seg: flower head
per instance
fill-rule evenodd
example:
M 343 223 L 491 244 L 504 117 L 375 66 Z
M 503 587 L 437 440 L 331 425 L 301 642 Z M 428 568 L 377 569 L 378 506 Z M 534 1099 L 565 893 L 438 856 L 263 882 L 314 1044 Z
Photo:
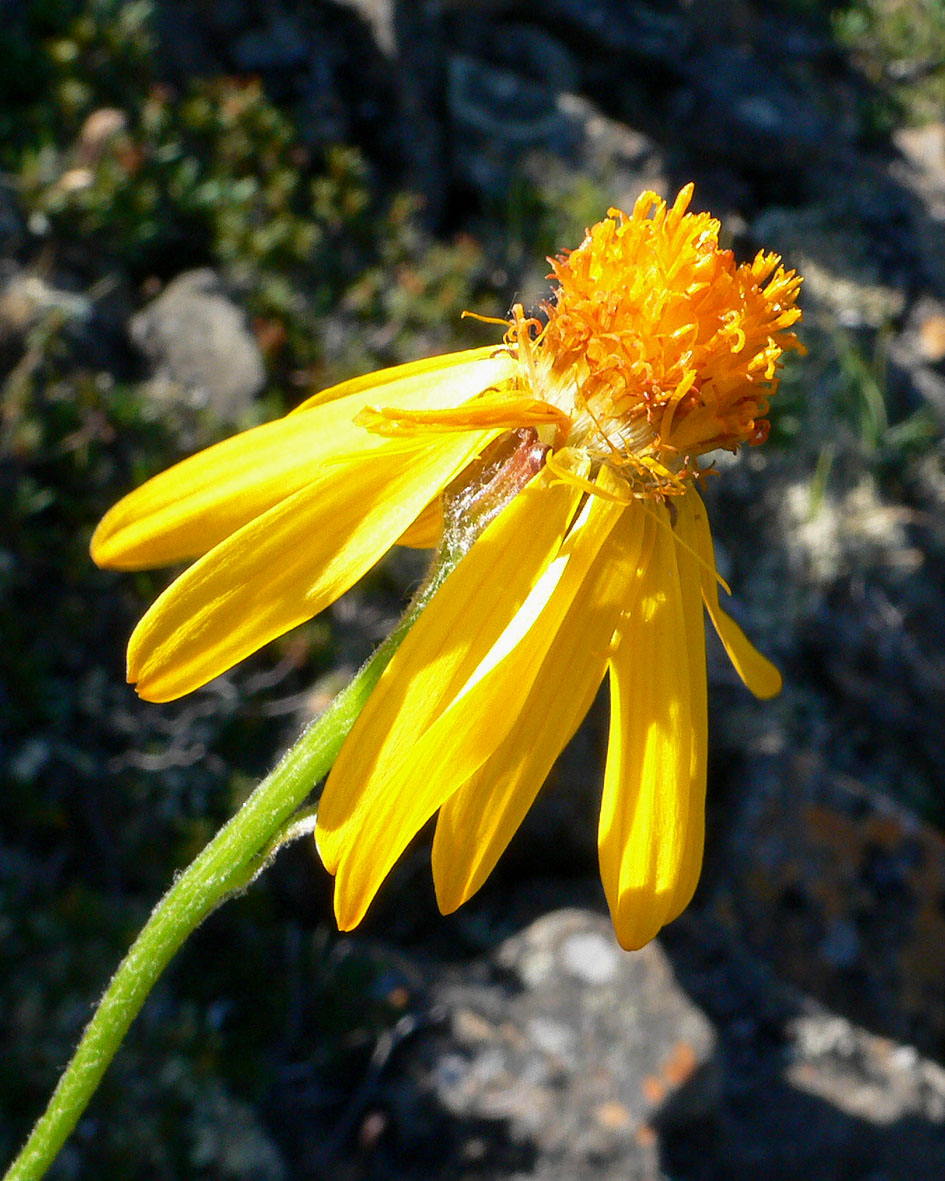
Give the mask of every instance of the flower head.
M 128 676 L 148 700 L 170 700 L 201 685 L 267 641 L 317 613 L 346 590 L 393 544 L 441 545 L 459 558 L 397 651 L 340 752 L 320 803 L 316 839 L 325 865 L 336 877 L 335 910 L 341 928 L 356 926 L 391 867 L 423 824 L 438 812 L 432 862 L 438 901 L 446 913 L 465 901 L 485 880 L 606 677 L 611 685 L 611 720 L 599 828 L 601 873 L 618 936 L 625 947 L 641 946 L 691 898 L 701 865 L 707 740 L 703 604 L 746 685 L 763 698 L 778 692 L 781 677 L 721 608 L 709 526 L 697 488 L 705 453 L 763 441 L 781 353 L 796 347 L 798 278 L 767 253 L 740 267 L 718 243 L 719 223 L 706 214 L 688 214 L 691 185 L 669 207 L 653 193 L 642 194 L 630 216 L 612 210 L 577 249 L 552 261 L 556 290 L 542 322 L 514 307 L 502 346 L 439 357 L 349 382 L 317 396 L 288 416 L 212 447 L 153 479 L 110 510 L 92 540 L 95 561 L 127 569 L 197 558 L 147 612 L 129 642 Z
M 567 442 L 616 465 L 638 494 L 682 492 L 684 476 L 694 473 L 693 461 L 704 452 L 762 442 L 767 437 L 766 405 L 776 386 L 776 366 L 782 351 L 798 344 L 786 329 L 800 317 L 794 301 L 800 280 L 780 269 L 777 255 L 759 253 L 751 265 L 736 267 L 731 251 L 718 248 L 719 223 L 707 214 L 686 214 L 693 186 L 686 186 L 670 209 L 652 193 L 643 193 L 629 217 L 616 210 L 589 231 L 583 246 L 551 263 L 559 287 L 545 327 L 534 344 L 518 320 L 509 333 L 525 359 L 530 380 L 546 398 L 567 411 L 571 424 Z

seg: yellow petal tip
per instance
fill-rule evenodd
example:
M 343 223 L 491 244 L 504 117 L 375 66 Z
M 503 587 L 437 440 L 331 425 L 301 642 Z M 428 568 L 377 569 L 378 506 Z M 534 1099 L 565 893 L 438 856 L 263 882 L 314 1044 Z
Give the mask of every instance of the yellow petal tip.
M 763 686 L 759 685 L 755 691 L 758 698 L 762 700 L 769 700 L 779 695 L 783 688 L 783 678 L 779 671 L 772 666 L 772 670 L 770 676 L 770 681 Z
M 638 891 L 633 891 L 633 897 L 627 899 L 624 905 L 618 905 L 616 913 L 611 912 L 615 934 L 619 944 L 625 951 L 638 951 L 654 939 L 665 924 L 665 916 L 664 909 L 654 897 L 649 907 Z
M 92 560 L 99 568 L 114 568 L 116 556 L 112 533 L 103 528 L 108 518 L 104 518 L 96 528 L 90 540 L 89 551 Z
M 348 932 L 356 928 L 364 918 L 370 899 L 366 901 L 360 898 L 350 898 L 336 881 L 334 904 L 335 917 L 339 931 Z
M 436 902 L 440 914 L 445 916 L 454 913 L 467 899 L 470 895 L 464 892 L 452 890 L 448 892 L 439 884 L 434 876 Z

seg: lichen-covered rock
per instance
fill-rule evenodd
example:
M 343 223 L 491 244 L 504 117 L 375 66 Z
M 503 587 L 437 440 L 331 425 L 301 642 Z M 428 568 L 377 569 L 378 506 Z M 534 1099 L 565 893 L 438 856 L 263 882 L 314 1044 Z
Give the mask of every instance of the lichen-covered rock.
M 711 910 L 790 980 L 872 1028 L 940 1058 L 945 1049 L 945 840 L 903 808 L 862 784 L 834 774 L 815 758 L 785 758 L 760 762 L 740 807 L 728 819 L 724 873 L 712 893 Z
M 541 1161 L 532 1176 L 595 1179 L 658 1176 L 653 1121 L 673 1098 L 676 1123 L 707 1116 L 717 1103 L 718 1079 L 712 1063 L 715 1040 L 711 1026 L 681 988 L 662 949 L 655 943 L 633 956 L 619 950 L 606 919 L 587 912 L 568 910 L 551 913 L 497 947 L 491 961 L 514 984 L 511 990 L 460 979 L 437 987 L 435 997 L 448 1008 L 451 1048 L 436 1061 L 430 1082 L 447 1110 L 508 1121 L 512 1135 L 534 1142 Z

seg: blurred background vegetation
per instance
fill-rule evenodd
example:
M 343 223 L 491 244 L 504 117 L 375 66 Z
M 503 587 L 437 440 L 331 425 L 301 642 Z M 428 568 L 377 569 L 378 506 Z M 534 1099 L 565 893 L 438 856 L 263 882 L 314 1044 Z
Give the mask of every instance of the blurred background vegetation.
M 803 754 L 836 782 L 888 796 L 933 833 L 945 824 L 942 772 L 945 348 L 945 10 L 939 0 L 862 0 L 600 5 L 603 27 L 578 4 L 435 4 L 122 0 L 4 0 L 0 7 L 0 915 L 4 965 L 0 983 L 0 1152 L 9 1157 L 40 1109 L 99 991 L 162 890 L 388 628 L 422 569 L 412 554 L 394 555 L 333 610 L 178 706 L 145 706 L 123 682 L 123 642 L 166 575 L 114 576 L 92 568 L 86 550 L 96 519 L 123 493 L 193 448 L 288 409 L 316 389 L 366 369 L 494 340 L 494 330 L 459 315 L 504 316 L 513 299 L 541 298 L 548 254 L 580 242 L 585 226 L 648 186 L 670 194 L 691 177 L 740 256 L 767 245 L 805 273 L 805 360 L 791 358 L 773 414 L 772 443 L 715 482 L 721 556 L 749 627 L 785 666 L 789 689 L 766 713 L 745 700 L 714 664 L 713 789 L 705 911 L 737 915 L 746 896 L 721 865 L 742 837 L 721 834 L 764 774 L 785 783 Z M 330 890 L 311 849 L 293 849 L 244 897 L 213 918 L 162 984 L 55 1170 L 57 1178 L 321 1177 L 348 1160 L 350 1176 L 408 1176 L 405 1165 L 352 1164 L 347 1114 L 382 1035 L 421 1003 L 375 944 L 339 941 L 330 924 Z M 496 890 L 527 892 L 533 877 L 592 878 L 599 716 L 510 855 Z M 515 928 L 494 892 L 467 918 L 435 922 L 422 854 L 379 901 L 367 935 L 429 955 L 469 958 Z M 944 999 L 898 1010 L 895 979 L 871 1009 L 849 1002 L 858 1018 L 940 1055 L 945 1046 Z M 227 348 L 203 362 L 174 354 L 194 307 L 236 335 L 244 371 L 225 373 Z M 835 989 L 832 960 L 810 972 L 802 950 L 779 966 L 806 988 Z M 777 962 L 772 930 L 751 919 L 744 936 Z M 792 878 L 819 933 L 818 894 Z M 876 929 L 871 911 L 848 921 Z

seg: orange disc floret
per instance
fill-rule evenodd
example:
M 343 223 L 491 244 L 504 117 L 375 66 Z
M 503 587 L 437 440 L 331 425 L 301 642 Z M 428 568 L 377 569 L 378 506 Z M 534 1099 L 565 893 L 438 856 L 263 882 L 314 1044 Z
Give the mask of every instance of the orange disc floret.
M 777 386 L 776 372 L 782 351 L 801 347 L 790 328 L 802 315 L 795 303 L 801 279 L 781 267 L 778 255 L 759 253 L 751 263 L 736 266 L 733 253 L 718 246 L 719 221 L 705 213 L 687 213 L 693 186 L 683 188 L 671 207 L 651 191 L 640 195 L 630 216 L 615 210 L 588 231 L 582 246 L 551 261 L 557 288 L 545 328 L 536 339 L 519 311 L 508 336 L 537 395 L 556 403 L 572 415 L 572 443 L 622 456 L 631 467 L 641 459 L 651 459 L 682 475 L 691 458 L 711 450 L 761 442 L 767 435 L 767 405 Z

